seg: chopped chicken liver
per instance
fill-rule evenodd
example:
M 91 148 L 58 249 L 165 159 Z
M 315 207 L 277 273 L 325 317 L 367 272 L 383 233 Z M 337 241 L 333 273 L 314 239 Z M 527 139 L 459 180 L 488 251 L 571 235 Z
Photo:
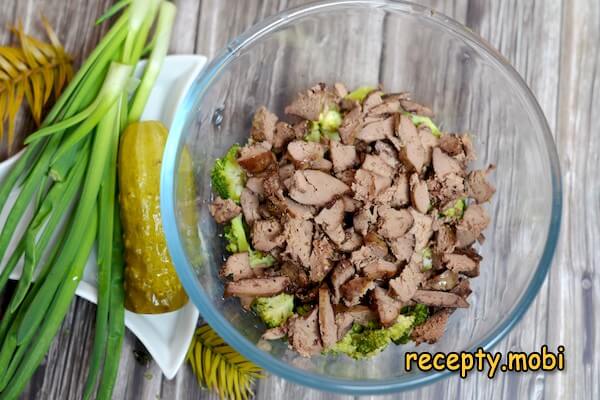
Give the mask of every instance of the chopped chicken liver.
M 225 283 L 225 295 L 239 298 L 244 308 L 254 310 L 267 325 L 263 338 L 267 340 L 288 340 L 291 348 L 306 357 L 322 354 L 346 354 L 355 358 L 371 357 L 392 342 L 399 344 L 408 341 L 434 343 L 442 337 L 450 314 L 457 308 L 469 307 L 470 279 L 479 275 L 481 258 L 475 246 L 491 220 L 483 204 L 490 201 L 495 190 L 487 178 L 494 166 L 481 170 L 469 170 L 468 165 L 475 157 L 471 136 L 443 132 L 432 122 L 433 111 L 411 100 L 407 93 L 386 94 L 381 89 L 362 87 L 351 93 L 341 82 L 331 86 L 320 84 L 298 94 L 285 109 L 285 122 L 262 106 L 254 115 L 248 143 L 235 149 L 216 163 L 212 176 L 216 196 L 209 209 L 216 222 L 225 225 L 225 237 L 230 254 L 219 272 Z

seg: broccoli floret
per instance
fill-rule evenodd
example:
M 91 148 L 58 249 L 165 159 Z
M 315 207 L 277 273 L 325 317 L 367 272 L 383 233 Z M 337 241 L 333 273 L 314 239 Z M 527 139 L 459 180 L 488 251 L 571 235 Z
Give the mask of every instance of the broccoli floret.
M 293 314 L 294 302 L 294 295 L 283 293 L 273 297 L 260 297 L 254 300 L 252 308 L 256 313 L 269 328 L 272 328 L 280 326 L 287 321 L 288 318 Z
M 464 213 L 465 207 L 466 209 L 466 204 L 464 199 L 458 199 L 453 206 L 446 209 L 442 211 L 442 215 L 449 218 L 454 218 L 461 219 Z
M 308 315 L 313 308 L 313 306 L 309 304 L 302 304 L 298 306 L 297 306 L 295 311 L 299 316 L 303 316 Z
M 321 132 L 319 127 L 319 123 L 315 121 L 311 121 L 310 124 L 309 133 L 304 136 L 304 140 L 312 142 L 320 142 L 321 136 Z
M 230 148 L 230 149 L 224 157 L 216 160 L 211 173 L 211 180 L 213 189 L 224 199 L 231 199 L 236 202 L 239 203 L 241 193 L 245 185 L 246 175 L 243 170 L 236 161 L 236 157 L 239 150 L 240 146 L 236 144 Z
M 249 251 L 250 247 L 248 243 L 244 226 L 241 214 L 231 220 L 229 224 L 225 226 L 224 231 L 224 236 L 228 242 L 226 248 L 229 252 L 233 253 L 244 252 Z
M 342 117 L 339 111 L 331 109 L 321 113 L 319 120 L 319 124 L 322 131 L 332 133 L 337 131 L 340 126 L 342 122 Z
M 423 261 L 423 263 L 422 270 L 426 271 L 431 269 L 432 267 L 432 253 L 431 249 L 428 247 L 423 249 L 421 253 Z
M 318 121 L 310 121 L 309 132 L 304 136 L 304 140 L 314 142 L 320 142 L 322 137 L 329 139 L 329 140 L 340 141 L 341 139 L 337 130 L 342 122 L 342 117 L 338 110 L 330 109 L 321 113 Z
M 353 100 L 361 102 L 364 100 L 369 93 L 376 89 L 375 87 L 367 86 L 362 86 L 353 91 L 346 96 L 347 99 Z
M 377 354 L 387 347 L 390 341 L 396 340 L 409 332 L 413 325 L 414 317 L 401 315 L 395 324 L 388 328 L 383 328 L 371 323 L 365 326 L 354 324 L 351 330 L 339 341 L 330 349 L 330 352 L 336 354 L 344 354 L 355 359 L 363 359 L 371 357 Z
M 417 318 L 413 315 L 400 315 L 397 320 L 397 322 L 388 329 L 390 335 L 390 339 L 394 342 L 405 335 L 410 334 L 411 331 L 414 325 L 415 326 L 414 322 Z
M 430 129 L 431 133 L 435 136 L 439 138 L 441 135 L 441 133 L 439 129 L 429 117 L 419 115 L 409 114 L 414 125 L 417 126 L 424 125 Z
M 249 250 L 249 256 L 250 266 L 253 268 L 257 267 L 264 268 L 272 266 L 276 261 L 273 256 L 269 254 L 265 254 L 260 251 L 256 250 Z
M 429 316 L 429 309 L 426 305 L 422 304 L 418 304 L 410 307 L 404 307 L 401 311 L 401 317 L 410 318 L 411 322 L 410 326 L 405 330 L 403 334 L 396 336 L 396 338 L 391 340 L 397 345 L 402 344 L 406 344 L 410 339 L 410 335 L 414 327 L 420 325 L 426 321 Z

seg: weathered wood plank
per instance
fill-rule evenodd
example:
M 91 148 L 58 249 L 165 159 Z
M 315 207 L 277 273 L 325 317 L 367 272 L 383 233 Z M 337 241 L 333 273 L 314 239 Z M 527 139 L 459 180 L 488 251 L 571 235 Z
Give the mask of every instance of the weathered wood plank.
M 547 376 L 544 394 L 548 397 L 563 398 L 585 398 L 594 399 L 600 397 L 600 320 L 598 316 L 600 308 L 600 268 L 598 244 L 600 237 L 600 181 L 596 175 L 600 167 L 600 139 L 597 133 L 600 129 L 600 120 L 596 117 L 600 106 L 600 56 L 598 40 L 600 36 L 600 3 L 576 0 L 565 2 L 563 10 L 561 46 L 563 50 L 560 62 L 560 89 L 556 139 L 562 165 L 564 190 L 563 224 L 561 244 L 550 276 L 549 291 L 552 300 L 548 303 L 548 340 L 550 346 L 565 345 L 567 364 L 565 372 Z

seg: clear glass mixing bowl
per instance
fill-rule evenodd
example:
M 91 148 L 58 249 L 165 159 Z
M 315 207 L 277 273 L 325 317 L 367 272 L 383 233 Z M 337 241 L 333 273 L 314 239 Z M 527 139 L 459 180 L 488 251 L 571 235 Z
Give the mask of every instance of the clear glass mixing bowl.
M 168 141 L 162 169 L 161 208 L 170 252 L 184 287 L 206 321 L 232 346 L 262 367 L 286 379 L 318 389 L 355 394 L 380 393 L 416 388 L 449 374 L 442 372 L 405 372 L 403 352 L 415 350 L 414 345 L 390 346 L 384 353 L 368 361 L 354 361 L 344 357 L 300 358 L 283 343 L 271 343 L 271 349 L 256 346 L 263 328 L 255 316 L 242 311 L 235 299 L 223 299 L 223 286 L 216 272 L 225 257 L 223 241 L 206 207 L 211 198 L 209 172 L 214 161 L 234 143 L 247 140 L 253 112 L 262 104 L 283 117 L 283 108 L 297 91 L 319 82 L 344 82 L 349 87 L 381 83 L 387 91 L 411 91 L 416 99 L 432 107 L 444 131 L 474 133 L 479 157 L 476 168 L 492 163 L 498 166 L 493 178 L 498 191 L 489 208 L 493 220 L 482 248 L 484 258 L 480 277 L 474 280 L 470 308 L 453 313 L 445 336 L 438 344 L 418 346 L 418 351 L 461 351 L 492 347 L 519 321 L 536 295 L 550 267 L 559 231 L 561 211 L 561 180 L 556 150 L 543 112 L 522 79 L 500 54 L 462 25 L 429 9 L 403 2 L 378 0 L 374 1 L 329 1 L 292 9 L 261 22 L 230 43 L 198 78 L 178 111 Z M 192 206 L 198 220 L 196 231 L 189 204 L 180 193 L 183 148 L 192 156 L 197 200 Z

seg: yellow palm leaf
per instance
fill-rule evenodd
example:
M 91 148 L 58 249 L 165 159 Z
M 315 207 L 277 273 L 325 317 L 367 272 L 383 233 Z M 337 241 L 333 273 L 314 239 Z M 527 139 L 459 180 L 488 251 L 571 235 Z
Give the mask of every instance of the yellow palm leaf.
M 18 39 L 19 47 L 0 47 L 0 145 L 3 140 L 4 132 L 7 132 L 7 138 L 10 154 L 14 148 L 15 120 L 25 98 L 34 121 L 39 126 L 42 121 L 43 111 L 49 104 L 52 98 L 57 99 L 67 83 L 73 75 L 72 59 L 66 52 L 46 19 L 42 17 L 42 24 L 50 43 L 46 43 L 25 34 L 21 22 L 11 29 Z
M 197 329 L 190 347 L 187 358 L 200 385 L 215 391 L 221 399 L 240 400 L 247 399 L 253 395 L 252 386 L 255 380 L 263 377 L 261 369 L 249 361 L 224 342 L 211 327 L 205 324 Z

